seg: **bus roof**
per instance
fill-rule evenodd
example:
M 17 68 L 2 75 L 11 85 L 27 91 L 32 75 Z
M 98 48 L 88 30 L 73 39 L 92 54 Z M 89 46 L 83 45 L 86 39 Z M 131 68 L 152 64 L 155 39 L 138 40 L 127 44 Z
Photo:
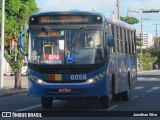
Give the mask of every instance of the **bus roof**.
M 71 10 L 69 11 L 53 11 L 43 12 L 33 13 L 29 16 L 31 17 L 32 16 L 47 15 L 51 15 L 55 14 L 53 15 L 60 14 L 64 15 L 67 14 L 74 14 L 72 15 L 76 14 L 80 14 L 93 15 L 97 15 L 106 16 L 101 12 L 97 12 L 87 11 L 75 10 Z
M 110 22 L 117 25 L 124 27 L 127 27 L 129 29 L 135 30 L 135 27 L 134 26 L 124 22 L 110 17 L 106 17 L 104 13 L 95 11 L 89 11 L 75 10 L 71 10 L 69 11 L 50 11 L 44 12 L 32 13 L 29 17 L 35 16 L 48 15 L 59 15 L 60 14 L 65 15 L 69 14 L 73 15 L 77 14 L 84 15 L 99 15 L 103 17 L 103 19 L 105 19 Z

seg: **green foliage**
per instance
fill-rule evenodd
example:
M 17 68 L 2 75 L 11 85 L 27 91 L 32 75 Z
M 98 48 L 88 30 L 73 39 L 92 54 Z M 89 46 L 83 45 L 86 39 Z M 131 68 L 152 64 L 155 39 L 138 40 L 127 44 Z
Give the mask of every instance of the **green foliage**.
M 142 39 L 137 37 L 136 38 L 136 46 L 142 47 L 143 43 L 142 45 Z
M 147 48 L 147 50 L 152 56 L 156 57 L 157 56 L 158 57 L 160 51 L 158 51 L 160 50 L 155 47 L 149 47 L 151 48 Z
M 24 57 L 20 52 L 18 48 L 18 46 L 12 46 L 11 42 L 17 42 L 18 40 L 19 35 L 22 30 L 25 29 L 26 25 L 27 24 L 29 15 L 34 12 L 38 12 L 39 10 L 36 4 L 35 0 L 9 0 L 5 1 L 5 57 L 8 62 L 10 65 L 13 71 L 14 72 L 16 73 L 22 66 L 22 61 L 24 58 Z M 25 50 L 28 47 L 26 43 L 29 41 L 26 38 L 25 40 Z
M 121 15 L 120 20 L 125 22 L 129 24 L 133 24 L 131 25 L 139 23 L 139 20 L 137 18 L 126 16 L 127 17 L 123 17 Z
M 14 57 L 8 54 L 5 54 L 5 58 L 9 60 L 12 60 L 13 58 Z
M 140 66 L 141 64 L 141 69 L 144 70 L 151 70 L 153 66 L 153 62 L 154 64 L 157 59 L 157 57 L 156 56 L 152 56 L 149 52 L 146 53 L 141 55 L 139 54 L 137 55 L 139 60 Z

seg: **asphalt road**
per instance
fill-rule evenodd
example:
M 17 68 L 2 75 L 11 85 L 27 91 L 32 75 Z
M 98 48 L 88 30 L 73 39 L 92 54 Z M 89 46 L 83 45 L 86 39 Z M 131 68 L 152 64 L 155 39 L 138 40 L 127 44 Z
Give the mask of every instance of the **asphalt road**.
M 149 120 L 151 119 L 156 120 L 160 119 L 160 71 L 154 71 L 156 72 L 152 72 L 138 73 L 138 79 L 137 84 L 130 92 L 130 101 L 126 102 L 121 102 L 123 101 L 116 102 L 112 101 L 111 104 L 112 104 L 110 108 L 106 109 L 101 109 L 100 106 L 97 101 L 92 100 L 88 101 L 55 101 L 54 100 L 52 109 L 48 111 L 51 115 L 51 113 L 56 113 L 58 114 L 58 118 L 61 117 L 61 113 L 63 113 L 65 117 L 66 113 L 72 114 L 71 113 L 71 112 L 75 114 L 74 118 L 75 117 L 78 116 L 78 120 L 81 116 L 81 120 L 85 119 L 85 116 L 87 116 L 92 117 L 92 113 L 94 117 L 92 120 L 96 119 L 96 117 L 100 117 L 101 119 L 105 119 L 104 113 L 105 114 L 106 114 L 110 113 L 112 118 L 106 117 L 110 120 L 114 120 L 118 118 L 118 120 L 127 120 L 128 118 L 124 116 L 130 115 L 129 116 L 141 114 L 146 115 L 150 115 L 150 117 L 141 117 L 140 120 L 146 119 Z M 23 112 L 27 111 L 32 112 L 42 112 L 47 111 L 42 109 L 40 101 L 40 98 L 38 98 L 28 97 L 26 93 L 22 95 L 18 95 L 0 98 L 0 111 L 12 111 Z M 140 118 L 138 117 L 131 117 L 132 120 L 136 120 Z M 121 114 L 124 118 L 120 118 Z M 62 118 L 60 119 L 65 119 L 66 120 L 66 118 Z M 157 114 L 159 117 L 156 117 Z M 118 115 L 118 117 L 115 116 Z

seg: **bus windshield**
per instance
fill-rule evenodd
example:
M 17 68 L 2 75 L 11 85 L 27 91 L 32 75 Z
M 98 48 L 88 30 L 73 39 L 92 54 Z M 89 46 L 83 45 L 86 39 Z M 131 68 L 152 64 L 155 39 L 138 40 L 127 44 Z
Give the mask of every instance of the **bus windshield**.
M 30 31 L 30 42 L 31 48 L 29 48 L 29 62 L 39 64 L 94 64 L 103 62 L 104 55 L 103 44 L 103 32 L 102 30 L 94 29 L 96 30 L 82 28 L 84 29 L 70 30 L 64 30 L 66 29 L 58 30 L 38 31 L 39 30 Z

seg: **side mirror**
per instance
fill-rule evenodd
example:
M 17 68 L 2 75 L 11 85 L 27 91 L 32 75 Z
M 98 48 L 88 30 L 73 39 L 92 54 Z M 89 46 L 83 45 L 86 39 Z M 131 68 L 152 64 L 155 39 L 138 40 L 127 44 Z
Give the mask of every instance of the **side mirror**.
M 24 34 L 28 32 L 28 29 L 25 29 L 20 35 L 18 41 L 18 45 L 22 54 L 26 56 L 29 55 L 23 50 L 24 44 Z
M 114 39 L 113 35 L 111 35 L 107 34 L 108 44 L 109 47 L 114 47 Z

